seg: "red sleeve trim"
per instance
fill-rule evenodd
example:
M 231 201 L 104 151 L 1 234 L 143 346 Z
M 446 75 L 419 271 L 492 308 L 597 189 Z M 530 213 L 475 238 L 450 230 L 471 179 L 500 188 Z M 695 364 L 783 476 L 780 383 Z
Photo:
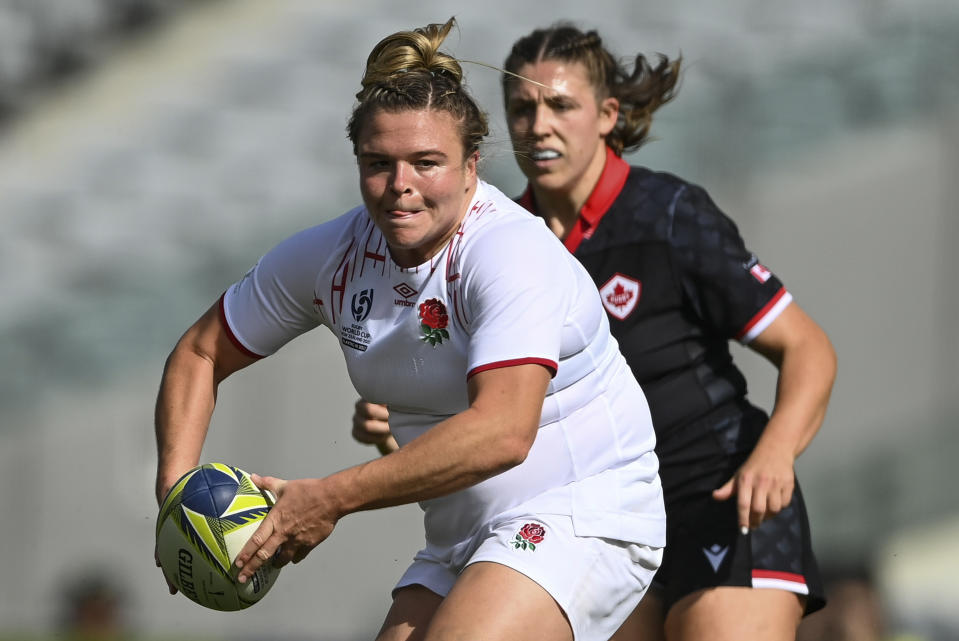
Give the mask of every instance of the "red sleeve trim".
M 220 297 L 218 302 L 219 320 L 224 329 L 227 336 L 233 345 L 237 348 L 244 354 L 249 357 L 257 359 L 265 358 L 266 356 L 253 352 L 243 345 L 235 335 L 227 322 L 225 310 L 225 291 Z
M 543 366 L 551 371 L 551 378 L 555 376 L 558 368 L 557 363 L 549 359 L 535 358 L 528 358 L 514 359 L 494 362 L 479 366 L 469 371 L 467 375 L 467 381 L 478 373 L 489 370 L 526 364 L 538 364 Z
M 751 571 L 753 579 L 773 579 L 806 585 L 806 581 L 803 575 L 794 573 L 779 571 L 755 569 Z
M 741 340 L 750 333 L 753 328 L 763 321 L 765 316 L 774 308 L 787 293 L 786 287 L 781 287 L 771 300 L 759 310 L 740 332 L 736 334 L 735 339 Z

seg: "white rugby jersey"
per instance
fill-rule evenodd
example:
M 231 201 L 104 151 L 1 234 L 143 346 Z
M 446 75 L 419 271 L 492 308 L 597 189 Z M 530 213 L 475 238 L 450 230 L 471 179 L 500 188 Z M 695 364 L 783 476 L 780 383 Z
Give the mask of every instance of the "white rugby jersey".
M 237 346 L 256 357 L 270 355 L 296 336 L 325 324 L 339 340 L 353 385 L 363 398 L 389 406 L 391 431 L 402 446 L 439 422 L 468 408 L 467 379 L 478 371 L 524 363 L 539 363 L 553 371 L 535 443 L 523 464 L 462 491 L 423 502 L 427 541 L 435 554 L 451 553 L 482 524 L 513 511 L 571 514 L 578 534 L 664 546 L 665 522 L 652 427 L 646 400 L 612 338 L 599 296 L 590 276 L 543 223 L 492 186 L 480 181 L 467 213 L 448 245 L 428 262 L 411 269 L 393 264 L 385 240 L 362 205 L 335 219 L 292 236 L 271 250 L 221 298 L 221 319 Z

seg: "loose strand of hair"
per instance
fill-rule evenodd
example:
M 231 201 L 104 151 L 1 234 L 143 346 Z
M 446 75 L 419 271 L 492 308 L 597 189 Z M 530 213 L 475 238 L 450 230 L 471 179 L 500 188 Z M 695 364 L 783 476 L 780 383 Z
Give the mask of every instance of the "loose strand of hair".
M 461 63 L 465 63 L 472 64 L 487 68 L 541 87 L 547 89 L 551 88 L 547 85 L 521 75 L 504 69 L 497 66 L 477 61 L 465 59 L 456 59 Z

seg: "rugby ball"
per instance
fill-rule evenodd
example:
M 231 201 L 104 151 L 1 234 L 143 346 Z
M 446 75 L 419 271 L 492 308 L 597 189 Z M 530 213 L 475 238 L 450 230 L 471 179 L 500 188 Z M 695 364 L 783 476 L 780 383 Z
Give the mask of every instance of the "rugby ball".
M 238 468 L 220 463 L 205 463 L 190 470 L 171 487 L 160 508 L 156 530 L 157 555 L 166 579 L 191 600 L 205 607 L 222 611 L 233 611 L 246 608 L 261 600 L 274 584 L 280 571 L 270 563 L 265 564 L 244 584 L 236 582 L 237 571 L 233 564 L 236 556 L 255 531 L 274 503 L 273 496 L 255 487 L 248 473 Z

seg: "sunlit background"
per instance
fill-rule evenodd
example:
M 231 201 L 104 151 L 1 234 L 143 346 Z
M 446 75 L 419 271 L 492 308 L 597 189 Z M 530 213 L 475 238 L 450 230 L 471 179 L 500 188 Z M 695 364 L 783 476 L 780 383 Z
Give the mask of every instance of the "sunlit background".
M 685 71 L 679 96 L 656 116 L 653 141 L 629 159 L 701 183 L 737 222 L 747 242 L 829 334 L 839 351 L 839 375 L 826 424 L 797 465 L 813 524 L 814 544 L 834 599 L 803 626 L 807 639 L 851 639 L 833 621 L 877 622 L 873 638 L 959 639 L 959 494 L 952 485 L 959 449 L 959 286 L 959 65 L 959 5 L 953 0 L 811 0 L 786 4 L 756 0 L 637 2 L 633 0 L 425 2 L 287 0 L 0 0 L 0 357 L 0 638 L 42 637 L 66 630 L 83 595 L 119 617 L 123 637 L 353 641 L 373 637 L 389 604 L 389 590 L 422 542 L 416 506 L 350 516 L 300 565 L 287 567 L 267 599 L 244 613 L 215 613 L 168 594 L 153 560 L 153 403 L 164 359 L 181 332 L 270 246 L 294 231 L 337 215 L 358 202 L 354 162 L 344 132 L 367 53 L 381 36 L 457 16 L 446 50 L 462 58 L 499 66 L 515 38 L 563 17 L 600 31 L 616 53 L 683 55 Z M 320 329 L 225 383 L 204 458 L 283 477 L 319 476 L 374 456 L 348 436 L 354 394 L 334 339 Z M 510 156 L 496 71 L 467 63 L 468 82 L 493 119 L 482 173 L 508 193 L 518 194 L 524 183 Z M 775 369 L 737 347 L 755 402 L 769 409 L 775 392 Z

